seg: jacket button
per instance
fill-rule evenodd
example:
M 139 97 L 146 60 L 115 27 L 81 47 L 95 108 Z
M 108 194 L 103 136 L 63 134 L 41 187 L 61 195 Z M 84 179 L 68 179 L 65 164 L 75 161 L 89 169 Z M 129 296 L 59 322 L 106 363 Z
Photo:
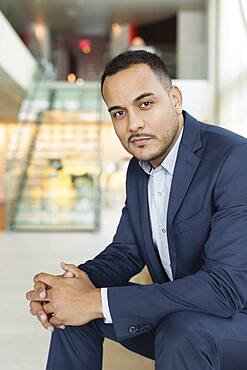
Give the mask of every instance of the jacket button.
M 130 326 L 129 329 L 129 333 L 135 333 L 137 330 L 138 329 L 134 326 Z

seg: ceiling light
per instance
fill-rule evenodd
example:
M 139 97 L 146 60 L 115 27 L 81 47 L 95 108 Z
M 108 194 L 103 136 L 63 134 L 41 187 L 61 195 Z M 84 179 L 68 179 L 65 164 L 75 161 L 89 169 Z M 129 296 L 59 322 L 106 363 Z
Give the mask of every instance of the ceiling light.
M 112 24 L 112 29 L 113 33 L 117 36 L 121 34 L 122 32 L 122 26 L 118 23 L 116 22 Z
M 82 78 L 78 78 L 76 81 L 76 84 L 80 86 L 82 86 L 84 84 L 84 80 Z
M 70 83 L 74 83 L 76 81 L 76 77 L 74 73 L 70 73 L 69 75 L 68 73 L 67 79 Z

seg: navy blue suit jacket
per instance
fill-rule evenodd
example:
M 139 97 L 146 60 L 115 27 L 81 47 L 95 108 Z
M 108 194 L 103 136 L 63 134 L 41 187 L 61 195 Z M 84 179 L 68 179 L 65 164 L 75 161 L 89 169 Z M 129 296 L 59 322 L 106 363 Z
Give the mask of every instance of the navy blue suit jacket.
M 112 243 L 95 258 L 79 266 L 89 274 L 89 276 L 97 287 L 109 287 L 108 294 L 110 310 L 116 335 L 120 340 L 140 334 L 155 326 L 170 313 L 186 310 L 211 314 L 226 318 L 245 310 L 247 302 L 247 140 L 222 128 L 201 123 L 184 111 L 185 123 L 182 140 L 179 148 L 170 195 L 167 219 L 167 229 L 170 255 L 174 281 L 169 282 L 153 243 L 149 215 L 147 186 L 148 176 L 141 168 L 135 158 L 131 159 L 128 169 L 126 186 L 127 196 L 118 228 Z M 140 271 L 146 264 L 153 280 L 152 285 L 127 285 L 128 280 Z

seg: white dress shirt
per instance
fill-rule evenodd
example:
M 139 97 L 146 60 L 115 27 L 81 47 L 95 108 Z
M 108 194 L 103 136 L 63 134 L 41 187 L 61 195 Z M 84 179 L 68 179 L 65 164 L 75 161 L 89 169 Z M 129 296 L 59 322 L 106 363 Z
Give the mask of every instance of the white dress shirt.
M 156 169 L 152 167 L 149 162 L 143 161 L 138 161 L 143 170 L 149 175 L 148 184 L 148 197 L 149 209 L 152 233 L 152 238 L 156 248 L 158 250 L 161 262 L 170 280 L 173 280 L 167 236 L 167 215 L 170 192 L 177 155 L 183 132 L 183 129 L 182 129 L 176 143 L 163 161 Z M 103 315 L 105 319 L 105 323 L 112 323 L 107 296 L 107 288 L 101 288 L 101 295 Z

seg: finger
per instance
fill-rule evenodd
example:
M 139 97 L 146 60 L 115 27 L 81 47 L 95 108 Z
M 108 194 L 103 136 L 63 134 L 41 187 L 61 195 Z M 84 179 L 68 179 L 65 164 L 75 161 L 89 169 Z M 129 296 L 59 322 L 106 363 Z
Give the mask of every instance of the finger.
M 53 319 L 54 315 L 51 315 L 49 319 L 49 322 L 51 326 L 62 329 L 65 329 L 65 325 L 60 321 L 56 319 Z M 53 320 L 53 322 L 50 321 Z
M 45 321 L 47 318 L 47 316 L 44 310 L 43 311 L 43 307 L 41 303 L 35 301 L 31 301 L 29 305 L 30 309 L 30 313 L 35 316 L 39 316 L 39 317 L 43 316 L 42 319 L 42 321 Z
M 54 327 L 49 321 L 48 317 L 43 309 L 42 305 L 38 302 L 31 302 L 30 305 L 30 313 L 38 318 L 38 319 L 41 323 L 43 327 L 51 332 L 54 331 Z
M 68 264 L 64 262 L 61 262 L 60 264 L 62 268 L 62 269 L 68 273 L 68 272 L 72 273 L 75 277 L 80 278 L 78 277 L 82 276 L 83 271 L 78 268 L 73 264 Z M 70 277 L 72 276 L 68 276 L 66 277 Z
M 35 290 L 33 290 L 26 293 L 26 299 L 30 301 L 45 302 L 51 301 L 50 300 L 51 296 L 50 292 L 46 292 L 46 296 L 47 297 L 43 298 L 42 299 L 43 295 L 42 293 L 41 295 L 36 293 Z
M 53 313 L 54 313 L 54 309 L 51 303 L 48 303 L 43 305 L 43 309 L 47 315 Z
M 66 277 L 75 277 L 75 275 L 70 271 L 68 271 L 64 273 L 63 276 Z
M 50 274 L 44 273 L 40 273 L 36 275 L 35 274 L 34 280 L 33 278 L 34 282 L 41 282 L 45 283 L 45 284 L 50 286 L 50 287 L 54 285 L 55 281 L 59 278 L 57 276 Z
M 46 289 L 48 288 L 47 285 L 41 282 L 36 282 L 34 285 L 34 289 L 36 293 L 40 296 L 40 298 L 44 299 L 46 296 Z
M 38 318 L 38 319 L 41 323 L 43 327 L 51 332 L 53 332 L 55 327 L 50 321 L 50 319 L 52 316 L 50 314 L 46 313 L 44 309 L 45 305 L 43 307 L 40 303 L 36 302 L 31 302 L 30 305 L 30 313 Z M 65 324 L 64 326 L 61 322 L 57 321 L 57 325 L 56 326 L 62 329 L 65 329 Z M 53 310 L 48 310 L 51 311 Z
M 65 326 L 62 322 L 57 319 L 55 315 L 53 315 L 50 320 L 50 323 L 54 326 L 59 327 L 63 329 L 65 328 Z
M 45 298 L 41 298 L 40 295 L 41 294 L 36 293 L 36 291 L 34 290 L 32 290 L 26 293 L 26 299 L 30 301 L 43 301 L 44 299 Z
M 66 264 L 65 262 L 61 262 L 60 264 L 61 268 L 65 271 L 64 277 L 75 277 L 75 275 L 72 270 L 74 265 L 70 264 Z

